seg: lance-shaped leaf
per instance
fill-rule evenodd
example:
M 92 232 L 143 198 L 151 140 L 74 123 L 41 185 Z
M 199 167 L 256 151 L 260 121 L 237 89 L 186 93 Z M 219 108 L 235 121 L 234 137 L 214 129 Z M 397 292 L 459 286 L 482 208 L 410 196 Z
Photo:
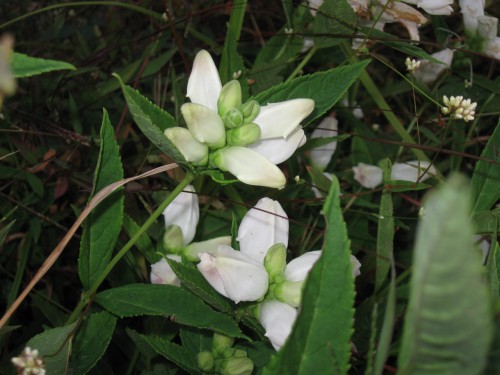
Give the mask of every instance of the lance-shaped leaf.
M 14 52 L 12 57 L 11 66 L 13 73 L 16 78 L 24 78 L 49 72 L 59 70 L 77 70 L 74 66 L 66 62 L 54 60 L 50 60 L 39 58 L 31 57 L 21 53 Z
M 350 242 L 347 236 L 347 231 L 340 205 L 340 187 L 337 179 L 333 177 L 332 185 L 323 210 L 327 219 L 327 230 L 322 255 L 310 273 L 306 285 L 302 299 L 301 311 L 291 335 L 285 345 L 277 355 L 264 370 L 263 374 L 347 374 L 351 349 L 350 341 L 354 316 L 354 280 L 350 258 Z
M 484 365 L 492 332 L 492 320 L 489 297 L 482 275 L 481 257 L 476 249 L 470 217 L 469 187 L 463 176 L 454 175 L 436 191 L 430 194 L 424 205 L 424 214 L 417 229 L 417 237 L 414 251 L 413 272 L 410 287 L 410 299 L 405 319 L 401 348 L 398 360 L 399 364 L 399 374 L 442 374 L 446 373 L 479 374 Z
M 78 266 L 80 278 L 84 288 L 89 289 L 110 261 L 118 236 L 121 230 L 123 219 L 123 189 L 117 189 L 98 206 L 94 210 L 86 220 L 83 234 L 80 244 L 80 252 Z M 100 136 L 101 142 L 99 157 L 94 178 L 94 188 L 90 198 L 109 184 L 123 179 L 123 169 L 121 163 L 118 146 L 114 137 L 114 131 L 106 111 L 104 110 Z

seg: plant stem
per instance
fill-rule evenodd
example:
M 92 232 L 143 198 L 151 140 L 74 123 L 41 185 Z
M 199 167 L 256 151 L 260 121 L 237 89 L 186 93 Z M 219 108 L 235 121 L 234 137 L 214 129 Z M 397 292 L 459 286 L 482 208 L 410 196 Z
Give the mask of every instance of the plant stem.
M 286 83 L 290 81 L 298 75 L 307 63 L 313 56 L 316 52 L 318 48 L 317 46 L 313 46 L 299 64 L 290 75 L 285 82 Z
M 89 6 L 97 5 L 110 6 L 116 6 L 125 8 L 151 17 L 156 19 L 160 21 L 164 21 L 164 20 L 161 14 L 141 7 L 136 5 L 121 2 L 113 1 L 81 1 L 83 2 L 62 3 L 48 6 L 23 15 L 6 22 L 0 25 L 0 29 L 4 28 L 22 20 L 41 13 L 60 8 L 68 7 Z
M 197 175 L 189 171 L 184 178 L 162 203 L 151 215 L 128 242 L 124 246 L 111 260 L 89 290 L 85 292 L 83 297 L 78 304 L 69 318 L 66 324 L 71 324 L 76 320 L 81 312 L 114 267 L 118 262 L 134 245 L 139 239 L 162 213 L 165 209 L 184 189 Z

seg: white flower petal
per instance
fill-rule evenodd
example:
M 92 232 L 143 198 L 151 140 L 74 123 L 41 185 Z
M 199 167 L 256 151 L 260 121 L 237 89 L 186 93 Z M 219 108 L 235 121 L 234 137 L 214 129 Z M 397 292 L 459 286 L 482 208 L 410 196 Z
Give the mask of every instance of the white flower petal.
M 198 52 L 193 63 L 193 67 L 188 81 L 187 90 L 187 97 L 189 97 L 192 103 L 200 104 L 205 106 L 216 112 L 217 112 L 217 103 L 222 87 L 218 71 L 210 54 L 207 51 L 203 50 Z
M 433 83 L 441 74 L 444 71 L 450 67 L 453 59 L 454 51 L 448 48 L 445 49 L 432 54 L 431 56 L 440 61 L 444 64 L 434 63 L 427 60 L 422 60 L 419 68 L 414 72 L 414 76 L 417 81 L 423 82 L 427 84 Z
M 305 143 L 306 138 L 300 124 L 286 139 L 281 137 L 262 139 L 246 147 L 251 149 L 262 155 L 274 164 L 279 164 L 287 160 L 296 150 L 299 147 Z
M 165 130 L 164 134 L 177 148 L 181 153 L 187 161 L 192 163 L 195 165 L 206 165 L 208 161 L 208 147 L 204 144 L 199 142 L 195 139 L 193 137 L 188 129 L 179 127 L 172 127 Z
M 231 299 L 236 303 L 243 301 L 254 301 L 263 297 L 266 293 L 268 289 L 268 275 L 263 265 L 242 253 L 233 249 L 230 246 L 222 245 L 213 253 L 201 253 L 198 269 L 209 283 L 221 294 Z
M 478 24 L 477 21 L 479 17 L 484 15 L 485 0 L 459 0 L 459 4 L 463 15 L 464 25 L 466 30 L 468 34 L 474 35 L 476 32 Z
M 377 166 L 365 164 L 366 163 L 358 163 L 358 165 L 352 168 L 354 172 L 355 176 L 354 175 L 355 180 L 359 182 L 364 188 L 372 189 L 381 184 L 383 180 L 383 174 L 382 169 Z
M 200 242 L 192 242 L 182 250 L 183 255 L 185 255 L 187 259 L 194 262 L 199 261 L 199 253 L 211 253 L 215 252 L 220 245 L 225 245 L 229 246 L 231 243 L 231 236 L 223 236 Z
M 307 252 L 289 262 L 286 267 L 284 272 L 285 280 L 295 282 L 305 280 L 305 279 L 310 271 L 321 255 L 321 250 Z
M 199 210 L 198 197 L 192 185 L 188 185 L 167 207 L 163 212 L 163 214 L 165 221 L 165 227 L 167 228 L 171 225 L 177 225 L 181 228 L 183 235 L 183 242 L 184 246 L 190 243 L 193 239 L 195 235 L 197 226 L 199 219 Z
M 361 266 L 361 264 L 357 258 L 353 255 L 351 255 L 350 258 L 350 260 L 352 268 L 353 273 L 353 277 L 356 277 L 360 275 L 361 274 L 360 270 Z
M 415 182 L 422 182 L 426 180 L 431 177 L 436 175 L 436 170 L 434 166 L 429 167 L 430 163 L 425 161 L 419 161 L 415 160 L 413 161 L 409 161 L 405 163 L 395 163 L 392 167 L 391 180 L 399 180 Z
M 266 158 L 255 151 L 245 147 L 235 146 L 231 146 L 218 150 L 214 157 L 214 161 L 219 168 L 224 171 L 228 171 L 234 175 L 239 180 L 250 185 L 262 186 L 276 188 L 283 188 L 286 182 L 286 178 L 279 168 Z
M 283 346 L 291 332 L 294 323 L 297 317 L 297 310 L 289 305 L 285 303 L 274 300 L 270 300 L 262 303 L 260 309 L 259 320 L 266 332 L 264 336 L 268 337 L 276 351 L 278 350 Z
M 281 206 L 278 202 L 268 198 L 261 198 L 252 209 L 250 209 L 244 217 L 239 227 L 237 240 L 240 244 L 240 251 L 262 264 L 269 248 L 273 245 L 280 243 L 284 244 L 286 249 L 288 245 L 289 223 L 287 219 L 287 215 Z
M 181 106 L 181 111 L 190 132 L 197 141 L 204 143 L 209 147 L 213 147 L 215 146 L 220 147 L 224 146 L 226 137 L 224 124 L 218 113 L 203 105 L 192 103 L 186 103 Z
M 335 151 L 337 146 L 337 142 L 336 141 L 323 145 L 310 151 L 311 164 L 321 170 L 325 169 L 329 163 Z M 311 138 L 332 137 L 338 135 L 338 120 L 332 117 L 325 117 L 322 121 L 318 126 L 312 133 Z
M 314 101 L 310 99 L 291 99 L 283 102 L 268 104 L 260 108 L 259 114 L 254 121 L 261 129 L 261 139 L 281 137 L 287 138 L 296 128 L 300 123 L 304 119 L 314 110 Z
M 180 281 L 176 274 L 173 271 L 167 261 L 164 258 L 159 261 L 151 265 L 151 271 L 150 278 L 152 284 L 162 284 L 169 285 L 180 286 Z M 170 254 L 166 257 L 177 262 L 181 262 L 181 257 L 177 255 L 172 255 Z

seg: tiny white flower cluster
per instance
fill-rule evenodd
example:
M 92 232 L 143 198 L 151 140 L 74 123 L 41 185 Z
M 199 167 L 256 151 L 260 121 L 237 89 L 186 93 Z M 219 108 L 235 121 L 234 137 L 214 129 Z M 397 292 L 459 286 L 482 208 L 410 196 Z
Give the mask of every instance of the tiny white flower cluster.
M 11 360 L 13 364 L 17 367 L 17 373 L 23 375 L 45 375 L 46 373 L 44 362 L 42 358 L 38 356 L 38 350 L 34 349 L 33 350 L 29 347 L 26 347 L 23 351 L 19 357 L 13 357 Z
M 451 119 L 462 119 L 467 122 L 474 120 L 475 110 L 477 103 L 475 102 L 471 102 L 471 99 L 464 99 L 463 96 L 451 96 L 449 99 L 446 95 L 442 97 L 445 105 L 441 109 L 442 113 L 446 115 L 450 115 Z
M 409 73 L 414 73 L 420 66 L 421 62 L 414 59 L 410 59 L 408 56 L 405 61 L 406 68 Z

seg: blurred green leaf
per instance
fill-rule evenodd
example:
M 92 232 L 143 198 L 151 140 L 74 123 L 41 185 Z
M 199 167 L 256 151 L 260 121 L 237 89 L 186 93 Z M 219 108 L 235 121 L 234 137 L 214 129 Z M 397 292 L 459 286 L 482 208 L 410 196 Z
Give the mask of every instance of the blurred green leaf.
M 399 367 L 399 374 L 439 374 L 447 373 L 476 374 L 484 367 L 488 348 L 492 334 L 492 323 L 489 297 L 482 276 L 481 259 L 475 247 L 470 215 L 469 189 L 466 179 L 455 174 L 443 186 L 429 194 L 424 206 L 425 211 L 417 229 L 417 236 L 414 252 L 410 299 L 405 319 L 401 348 L 398 359 Z
M 350 243 L 340 204 L 340 189 L 338 181 L 334 175 L 329 194 L 324 206 L 323 210 L 327 219 L 327 229 L 322 255 L 309 274 L 303 294 L 301 310 L 293 330 L 286 343 L 263 371 L 264 374 L 347 374 L 351 349 L 350 340 L 353 330 L 354 306 L 354 285 L 350 255 Z
M 33 174 L 18 168 L 16 168 L 5 166 L 0 166 L 0 180 L 19 180 L 26 181 L 30 187 L 35 193 L 36 195 L 41 196 L 43 195 L 44 189 L 42 181 L 37 177 Z
M 500 154 L 499 150 L 500 144 L 500 118 L 495 129 L 481 155 L 482 158 L 490 161 L 481 160 L 476 163 L 471 183 L 471 192 L 473 207 L 472 212 L 476 213 L 481 211 L 490 209 L 500 198 Z
M 50 60 L 39 58 L 31 57 L 21 53 L 14 52 L 12 57 L 11 64 L 12 71 L 16 78 L 24 78 L 49 72 L 59 70 L 77 70 L 74 66 L 68 63 L 62 61 Z
M 87 319 L 79 331 L 74 341 L 71 355 L 70 366 L 72 373 L 76 375 L 85 374 L 93 368 L 97 362 L 104 354 L 108 346 L 114 331 L 116 323 L 116 317 L 104 311 L 90 315 Z
M 107 290 L 96 295 L 96 302 L 112 313 L 121 317 L 127 317 L 144 315 L 165 316 L 172 316 L 176 323 L 212 330 L 219 333 L 234 337 L 245 337 L 232 319 L 225 314 L 214 311 L 200 299 L 184 289 L 168 285 L 146 284 L 132 284 Z
M 313 26 L 314 38 L 315 44 L 320 47 L 329 47 L 334 46 L 351 37 L 356 27 L 357 17 L 349 3 L 345 0 L 331 0 L 322 2 L 316 14 Z
M 123 189 L 118 189 L 109 196 L 93 210 L 86 220 L 80 246 L 80 252 L 78 263 L 79 275 L 84 288 L 89 289 L 110 261 L 117 239 L 122 227 L 124 206 Z M 90 198 L 109 184 L 123 179 L 123 170 L 119 153 L 119 149 L 114 136 L 114 131 L 106 111 L 104 109 L 100 136 L 101 144 L 94 180 L 94 187 Z

